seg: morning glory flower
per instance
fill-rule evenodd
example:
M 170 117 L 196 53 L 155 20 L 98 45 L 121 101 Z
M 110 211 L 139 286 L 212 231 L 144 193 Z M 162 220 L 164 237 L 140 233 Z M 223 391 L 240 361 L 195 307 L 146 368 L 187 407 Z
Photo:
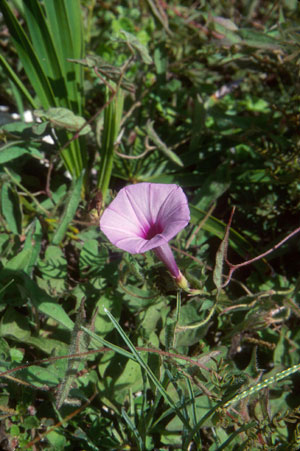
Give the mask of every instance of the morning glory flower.
M 183 288 L 187 288 L 187 282 L 178 267 L 168 242 L 181 230 L 187 225 L 190 219 L 190 214 L 187 199 L 183 191 L 179 186 L 172 184 L 141 183 L 127 186 L 120 190 L 117 196 L 105 210 L 100 220 L 100 229 L 115 246 L 132 254 L 143 253 L 152 249 L 157 257 L 165 264 L 178 285 Z

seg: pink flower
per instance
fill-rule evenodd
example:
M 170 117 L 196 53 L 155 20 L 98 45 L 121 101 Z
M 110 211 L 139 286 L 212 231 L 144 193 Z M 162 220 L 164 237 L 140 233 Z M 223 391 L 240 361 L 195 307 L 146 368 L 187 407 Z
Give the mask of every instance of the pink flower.
M 178 268 L 168 242 L 181 230 L 187 225 L 190 219 L 190 214 L 187 199 L 182 189 L 174 184 L 139 183 L 141 184 L 130 185 L 122 189 L 104 212 L 100 220 L 100 229 L 115 246 L 132 254 L 143 253 L 152 249 L 157 256 L 167 267 L 179 286 L 186 288 L 188 284 Z

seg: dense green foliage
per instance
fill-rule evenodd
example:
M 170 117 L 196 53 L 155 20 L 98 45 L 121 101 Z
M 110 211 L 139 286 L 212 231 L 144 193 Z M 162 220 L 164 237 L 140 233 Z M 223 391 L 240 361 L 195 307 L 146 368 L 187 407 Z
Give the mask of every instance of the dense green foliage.
M 1 413 L 0 446 L 7 450 L 36 446 L 36 449 L 137 450 L 298 450 L 300 441 L 299 360 L 300 331 L 299 284 L 299 213 L 300 201 L 299 82 L 300 61 L 299 8 L 297 0 L 276 2 L 232 1 L 167 2 L 155 0 L 104 3 L 93 0 L 1 0 L 0 104 L 7 106 L 9 111 L 0 113 L 0 336 Z M 113 247 L 99 230 L 99 215 L 123 185 L 144 182 L 180 184 L 190 201 L 191 223 L 171 242 L 178 265 L 190 283 L 190 291 L 178 290 L 168 272 L 151 252 L 132 256 Z M 34 113 L 31 122 L 24 121 L 27 109 Z M 12 119 L 11 112 L 19 112 L 19 119 Z

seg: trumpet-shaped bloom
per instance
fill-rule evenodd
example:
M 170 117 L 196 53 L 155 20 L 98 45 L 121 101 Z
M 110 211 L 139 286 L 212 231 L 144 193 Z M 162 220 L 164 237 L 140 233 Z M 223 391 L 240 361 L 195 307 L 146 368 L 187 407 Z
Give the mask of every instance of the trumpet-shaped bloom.
M 190 219 L 190 214 L 187 199 L 182 189 L 178 186 L 174 184 L 167 184 L 141 183 L 140 184 L 130 185 L 122 189 L 104 212 L 100 220 L 100 229 L 115 246 L 132 254 L 143 253 L 152 249 L 159 259 L 164 262 L 175 279 L 179 282 L 183 276 L 181 274 L 177 266 L 173 255 L 168 243 L 175 235 L 187 225 Z

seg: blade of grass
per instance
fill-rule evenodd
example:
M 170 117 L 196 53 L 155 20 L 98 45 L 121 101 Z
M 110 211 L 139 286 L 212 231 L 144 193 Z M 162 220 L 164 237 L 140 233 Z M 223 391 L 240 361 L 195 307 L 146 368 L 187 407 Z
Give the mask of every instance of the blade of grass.
M 217 451 L 227 450 L 226 449 L 226 448 L 229 449 L 228 445 L 240 434 L 252 428 L 255 428 L 256 424 L 255 420 L 251 422 L 243 425 L 242 426 L 230 434 L 230 437 L 226 440 L 224 441 L 222 445 L 218 447 Z
M 101 152 L 101 158 L 98 182 L 98 187 L 102 193 L 104 202 L 109 185 L 113 166 L 115 142 L 119 133 L 121 117 L 122 117 L 124 96 L 123 92 L 120 88 L 115 97 L 105 110 L 104 115 L 104 125 L 103 138 Z M 107 88 L 106 99 L 108 101 L 109 93 Z
M 82 67 L 66 62 L 66 55 L 59 56 L 58 50 L 66 48 L 67 37 L 64 26 L 62 17 L 59 22 L 61 31 L 58 35 L 61 41 L 56 37 L 54 41 L 51 25 L 57 31 L 52 22 L 57 23 L 55 15 L 48 22 L 37 0 L 30 0 L 24 4 L 24 12 L 33 42 L 32 44 L 12 12 L 6 0 L 0 3 L 0 10 L 8 27 L 17 52 L 24 67 L 26 73 L 44 109 L 48 110 L 50 106 L 67 106 L 75 112 L 81 112 L 83 103 L 82 88 L 83 79 L 82 74 Z M 61 152 L 61 157 L 72 176 L 79 177 L 82 171 L 86 167 L 85 140 L 81 138 L 71 142 L 69 146 Z M 22 91 L 33 107 L 37 107 L 27 91 L 15 75 L 3 58 L 1 62 L 6 72 Z M 69 18 L 69 28 L 73 33 L 76 43 L 76 52 L 67 55 L 72 57 L 81 57 L 82 50 L 78 51 L 79 46 L 83 47 L 83 40 L 82 33 L 78 33 L 78 29 L 73 29 Z M 59 131 L 58 135 L 62 145 L 71 139 L 72 135 Z M 61 7 L 63 2 L 48 1 L 44 4 L 54 8 Z M 77 24 L 81 24 L 80 8 L 73 15 Z M 76 6 L 74 2 L 67 2 L 69 10 Z M 68 72 L 64 69 L 68 63 Z
M 82 330 L 87 334 L 94 340 L 101 345 L 111 349 L 111 350 L 120 354 L 121 355 L 134 361 L 136 361 L 135 357 L 129 352 L 120 347 L 109 342 L 97 335 L 87 328 L 83 326 L 81 326 L 81 330 Z
M 82 17 L 79 0 L 72 0 L 72 2 L 63 0 L 57 1 L 49 1 L 45 2 L 45 8 L 47 15 L 50 30 L 53 38 L 56 51 L 60 61 L 65 78 L 71 109 L 77 114 L 81 115 L 84 98 L 82 90 L 83 86 L 83 66 L 69 62 L 68 59 L 81 59 L 83 56 L 84 43 Z
M 83 70 L 82 66 L 67 62 L 67 58 L 82 58 L 83 40 L 82 23 L 80 5 L 79 1 L 68 2 L 64 1 L 50 1 L 45 2 L 46 17 L 37 0 L 30 0 L 25 7 L 25 13 L 33 44 L 38 55 L 45 63 L 45 71 L 50 79 L 53 80 L 53 87 L 56 97 L 56 105 L 59 106 L 67 107 L 74 112 L 81 113 L 84 97 L 82 92 L 83 78 Z M 67 168 L 74 177 L 78 178 L 87 163 L 85 155 L 85 139 L 81 139 L 72 141 L 67 148 L 62 151 L 61 156 Z M 73 136 L 66 134 L 63 139 L 63 143 L 67 141 Z
M 24 12 L 26 21 L 29 31 L 33 47 L 42 65 L 46 75 L 50 82 L 55 96 L 57 100 L 56 102 L 62 106 L 67 107 L 69 106 L 67 91 L 65 85 L 65 80 L 52 36 L 49 30 L 47 21 L 40 4 L 37 0 L 27 0 L 24 4 Z
M 56 130 L 57 134 L 59 138 L 59 142 L 65 143 L 70 141 L 69 145 L 61 150 L 60 155 L 63 160 L 66 167 L 70 174 L 76 178 L 80 177 L 82 172 L 86 167 L 86 155 L 84 151 L 85 147 L 84 142 L 84 137 L 79 137 L 78 139 L 72 140 L 73 136 L 72 134 L 63 130 Z
M 122 416 L 124 419 L 128 426 L 131 430 L 136 440 L 138 447 L 139 450 L 144 450 L 144 446 L 142 438 L 137 428 L 130 418 L 127 414 L 125 410 L 122 407 Z
M 21 93 L 17 87 L 12 81 L 13 80 L 9 80 L 9 82 L 13 96 L 14 97 L 16 102 L 17 110 L 19 112 L 21 120 L 24 121 L 25 121 L 24 116 L 24 105 L 23 98 L 21 94 Z
M 136 349 L 119 324 L 110 312 L 104 307 L 105 314 L 106 313 L 118 332 L 134 356 L 135 356 L 136 360 L 145 371 L 149 378 L 155 385 L 158 391 L 175 412 L 182 422 L 189 430 L 191 429 L 185 418 L 175 404 L 160 382 L 156 377 L 152 371 L 143 359 L 140 354 Z
M 19 91 L 21 93 L 22 93 L 30 105 L 35 109 L 37 109 L 38 105 L 37 104 L 25 86 L 21 80 L 8 63 L 0 53 L 0 64 L 2 67 L 4 71 L 7 76 Z
M 55 98 L 48 79 L 32 46 L 26 34 L 13 13 L 6 0 L 2 0 L 0 4 L 0 8 L 14 44 L 25 71 L 41 102 L 42 106 L 47 110 L 51 105 L 55 104 Z

